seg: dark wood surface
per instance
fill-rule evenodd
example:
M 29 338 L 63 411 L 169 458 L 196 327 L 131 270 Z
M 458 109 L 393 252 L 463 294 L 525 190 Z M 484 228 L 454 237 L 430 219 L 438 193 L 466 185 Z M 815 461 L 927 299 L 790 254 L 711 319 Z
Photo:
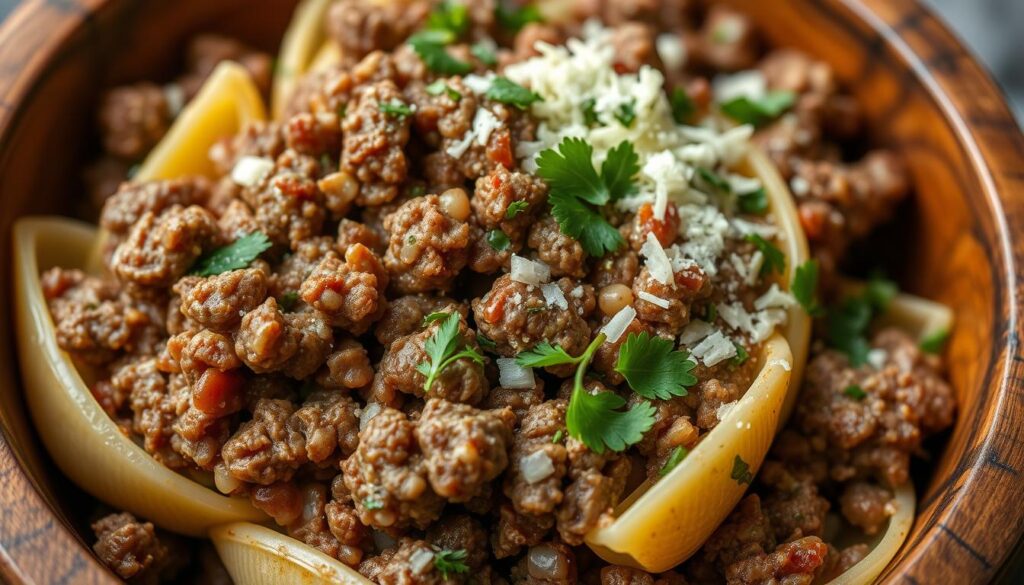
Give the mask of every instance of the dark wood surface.
M 1024 140 L 993 81 L 942 24 L 913 0 L 729 0 L 754 14 L 775 42 L 804 48 L 828 61 L 864 105 L 877 140 L 893 145 L 907 155 L 918 193 L 902 227 L 901 246 L 888 255 L 908 289 L 954 306 L 959 318 L 949 346 L 950 373 L 961 407 L 955 428 L 920 474 L 921 513 L 907 544 L 883 578 L 889 583 L 989 583 L 1005 566 L 1024 528 L 1024 426 L 1020 313 L 1024 249 Z M 0 283 L 0 306 L 9 307 L 10 225 L 16 217 L 30 213 L 72 213 L 74 199 L 83 192 L 76 176 L 95 139 L 90 129 L 98 88 L 110 82 L 164 75 L 173 68 L 182 39 L 192 31 L 220 29 L 271 49 L 287 18 L 289 0 L 30 0 L 17 5 L 0 0 L 0 72 Z M 53 471 L 27 422 L 18 381 L 9 310 L 0 313 L 0 582 L 87 583 L 113 582 L 113 577 L 98 565 L 81 536 L 86 520 L 82 497 Z

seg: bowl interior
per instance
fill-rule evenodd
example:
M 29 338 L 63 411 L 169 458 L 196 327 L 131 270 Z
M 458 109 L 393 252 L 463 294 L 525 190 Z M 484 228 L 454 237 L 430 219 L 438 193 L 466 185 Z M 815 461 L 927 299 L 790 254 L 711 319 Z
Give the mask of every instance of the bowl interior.
M 920 516 L 893 573 L 945 555 L 947 566 L 963 569 L 979 565 L 982 575 L 993 572 L 1012 547 L 1012 540 L 997 553 L 983 553 L 971 545 L 968 521 L 1010 526 L 996 517 L 998 510 L 972 510 L 973 516 L 956 515 L 960 487 L 969 480 L 986 480 L 983 458 L 987 428 L 997 415 L 1006 368 L 1007 331 L 1013 314 L 1005 217 L 981 155 L 965 142 L 964 120 L 954 113 L 954 104 L 940 94 L 922 58 L 934 69 L 947 67 L 961 74 L 957 60 L 974 63 L 940 25 L 914 3 L 879 0 L 792 0 L 785 2 L 729 0 L 754 16 L 773 43 L 804 48 L 828 62 L 865 108 L 873 138 L 903 151 L 916 183 L 916 195 L 902 212 L 898 231 L 868 243 L 860 254 L 866 267 L 884 266 L 906 289 L 952 306 L 958 316 L 948 347 L 950 374 L 960 405 L 956 426 L 926 464 L 919 467 Z M 38 37 L 45 28 L 34 24 L 0 37 L 0 88 L 10 79 L 9 101 L 0 100 L 0 190 L 4 202 L 0 210 L 0 274 L 10 274 L 10 224 L 16 217 L 49 212 L 72 216 L 84 191 L 78 171 L 95 149 L 94 113 L 100 88 L 120 82 L 169 77 L 180 60 L 185 37 L 199 31 L 223 31 L 269 51 L 274 49 L 296 0 L 261 0 L 257 11 L 246 0 L 152 0 L 142 3 L 125 0 L 98 0 L 88 19 L 39 5 L 32 16 L 54 22 L 50 39 Z M 21 400 L 9 311 L 0 311 L 0 417 L 5 437 L 36 487 L 63 522 L 89 537 L 80 494 L 59 477 L 39 448 Z M 1005 120 L 1005 108 L 987 77 L 971 65 L 980 88 L 1000 121 Z M 10 290 L 0 286 L 0 305 L 10 307 Z M 935 47 L 947 47 L 950 53 L 934 54 Z M 943 529 L 957 538 L 940 539 Z M 10 18 L 30 9 L 23 5 Z

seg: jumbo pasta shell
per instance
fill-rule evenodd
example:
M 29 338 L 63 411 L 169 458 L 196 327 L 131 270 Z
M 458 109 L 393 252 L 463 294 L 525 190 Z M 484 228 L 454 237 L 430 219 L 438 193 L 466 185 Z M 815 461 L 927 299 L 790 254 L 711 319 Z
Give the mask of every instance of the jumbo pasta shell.
M 654 572 L 670 569 L 696 552 L 742 497 L 749 485 L 731 478 L 737 456 L 754 474 L 763 461 L 778 429 L 782 427 L 794 403 L 810 339 L 810 319 L 802 309 L 795 307 L 789 312 L 787 325 L 762 345 L 760 372 L 744 395 L 722 420 L 672 472 L 657 481 L 643 484 L 618 507 L 615 520 L 592 531 L 585 539 L 591 548 L 605 560 Z M 791 195 L 772 164 L 763 154 L 753 148 L 739 170 L 760 179 L 769 197 L 770 212 L 780 232 L 778 244 L 786 256 L 786 268 L 779 286 L 788 290 L 795 267 L 808 259 L 808 248 Z
M 319 585 L 372 585 L 372 583 L 354 570 L 314 548 L 264 526 L 246 522 L 240 522 L 217 527 L 210 532 L 210 537 L 224 565 L 235 582 L 246 585 L 276 585 L 281 583 Z
M 332 43 L 325 43 L 324 19 L 333 0 L 303 0 L 297 7 L 283 38 L 281 47 L 273 80 L 271 106 L 273 118 L 278 120 L 282 118 L 288 100 L 298 81 L 314 61 L 317 55 L 323 52 L 323 47 L 332 46 L 337 47 Z
M 51 456 L 66 476 L 96 498 L 116 508 L 126 510 L 170 531 L 197 537 L 202 536 L 214 525 L 244 520 L 261 520 L 266 517 L 243 499 L 225 497 L 163 466 L 123 433 L 97 403 L 70 357 L 57 346 L 54 328 L 39 280 L 40 272 L 53 266 L 82 267 L 98 233 L 94 227 L 75 221 L 57 218 L 24 218 L 14 225 L 15 315 L 19 341 L 18 349 L 27 402 L 37 430 Z
M 586 543 L 602 558 L 609 562 L 638 568 L 657 573 L 670 569 L 697 551 L 742 497 L 749 484 L 749 478 L 742 473 L 745 465 L 752 475 L 760 466 L 773 440 L 790 384 L 793 355 L 785 338 L 778 333 L 763 344 L 760 372 L 745 395 L 728 412 L 715 428 L 666 476 L 642 485 L 616 509 L 617 519 L 605 526 L 600 526 L 587 535 Z
M 913 485 L 909 482 L 895 490 L 893 502 L 895 509 L 888 522 L 887 528 L 869 543 L 871 550 L 868 555 L 849 569 L 828 583 L 828 585 L 860 585 L 873 582 L 895 556 L 910 532 L 914 520 L 915 508 L 915 496 Z
M 198 175 L 215 177 L 215 170 L 208 156 L 209 150 L 218 140 L 237 134 L 248 121 L 267 119 L 262 97 L 247 70 L 239 64 L 231 62 L 222 62 L 215 69 L 195 97 L 183 110 L 162 140 L 150 153 L 134 178 L 141 181 L 156 179 L 167 179 Z

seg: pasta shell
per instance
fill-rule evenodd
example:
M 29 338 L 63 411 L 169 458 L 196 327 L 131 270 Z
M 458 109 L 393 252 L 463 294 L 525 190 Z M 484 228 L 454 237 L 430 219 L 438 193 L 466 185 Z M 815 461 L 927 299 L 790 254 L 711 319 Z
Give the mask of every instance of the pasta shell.
M 273 82 L 271 106 L 273 118 L 278 120 L 282 118 L 287 102 L 299 79 L 309 68 L 315 57 L 321 52 L 325 39 L 324 22 L 327 11 L 331 4 L 332 0 L 303 0 L 297 7 L 283 38 Z
M 245 68 L 233 62 L 222 62 L 216 68 L 195 97 L 183 110 L 162 140 L 150 153 L 134 178 L 138 180 L 169 179 L 192 175 L 215 176 L 214 167 L 208 156 L 209 149 L 219 140 L 237 134 L 248 121 L 267 119 L 261 94 Z
M 829 581 L 829 585 L 860 585 L 873 582 L 895 556 L 910 532 L 914 520 L 916 500 L 913 485 L 909 482 L 895 490 L 893 503 L 895 510 L 889 520 L 887 528 L 883 531 L 869 544 L 872 548 L 868 555 L 849 569 L 834 579 Z
M 235 582 L 247 585 L 274 585 L 282 583 L 318 585 L 373 585 L 366 578 L 333 558 L 297 540 L 279 533 L 269 528 L 252 523 L 240 522 L 214 528 L 209 535 L 224 565 Z
M 18 221 L 14 228 L 16 325 L 19 339 L 18 350 L 29 409 L 45 446 L 63 473 L 90 494 L 116 508 L 126 510 L 170 531 L 193 536 L 203 536 L 214 525 L 244 520 L 261 521 L 265 516 L 243 499 L 225 497 L 162 465 L 120 431 L 95 400 L 69 356 L 57 346 L 53 324 L 39 282 L 40 272 L 54 266 L 81 267 L 98 233 L 94 227 L 75 221 L 57 218 L 26 218 Z

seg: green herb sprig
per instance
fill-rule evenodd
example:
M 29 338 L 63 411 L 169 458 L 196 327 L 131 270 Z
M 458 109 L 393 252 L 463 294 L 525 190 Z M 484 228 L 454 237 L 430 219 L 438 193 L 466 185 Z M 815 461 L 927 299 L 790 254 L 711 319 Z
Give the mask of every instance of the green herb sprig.
M 253 232 L 236 240 L 232 243 L 198 259 L 191 269 L 190 273 L 199 276 L 211 276 L 234 270 L 245 268 L 261 254 L 273 245 L 263 232 Z
M 478 364 L 483 365 L 483 357 L 473 347 L 465 346 L 459 350 L 462 341 L 459 333 L 460 317 L 459 313 L 449 313 L 443 318 L 435 317 L 436 313 L 426 316 L 425 321 L 429 323 L 439 322 L 438 328 L 425 342 L 424 349 L 428 357 L 428 361 L 417 364 L 416 370 L 425 376 L 424 392 L 429 393 L 435 381 L 443 370 L 458 359 L 467 358 Z

